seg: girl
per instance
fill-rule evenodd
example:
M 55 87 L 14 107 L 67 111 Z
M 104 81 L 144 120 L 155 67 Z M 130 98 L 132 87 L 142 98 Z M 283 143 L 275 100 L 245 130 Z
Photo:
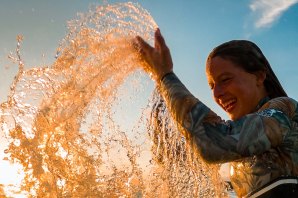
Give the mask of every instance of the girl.
M 231 162 L 231 182 L 238 197 L 298 197 L 298 107 L 296 101 L 288 97 L 271 68 L 267 60 L 259 48 L 253 42 L 242 40 L 230 41 L 215 48 L 207 58 L 206 71 L 208 82 L 213 92 L 214 99 L 227 113 L 231 120 L 224 121 L 188 91 L 173 72 L 173 65 L 170 52 L 158 28 L 155 33 L 155 44 L 153 48 L 141 38 L 137 37 L 134 43 L 142 58 L 146 63 L 144 70 L 150 74 L 160 87 L 161 92 L 174 118 L 185 131 L 185 135 L 196 147 L 203 159 L 210 163 L 220 163 Z

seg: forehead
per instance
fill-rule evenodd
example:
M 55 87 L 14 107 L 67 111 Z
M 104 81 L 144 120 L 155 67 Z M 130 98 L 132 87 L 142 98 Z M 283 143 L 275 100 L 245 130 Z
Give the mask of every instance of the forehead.
M 207 61 L 206 68 L 206 73 L 208 80 L 211 79 L 217 79 L 217 78 L 222 76 L 223 75 L 235 74 L 236 75 L 240 72 L 246 72 L 242 68 L 233 62 L 231 60 L 222 58 L 218 56 L 216 56 Z

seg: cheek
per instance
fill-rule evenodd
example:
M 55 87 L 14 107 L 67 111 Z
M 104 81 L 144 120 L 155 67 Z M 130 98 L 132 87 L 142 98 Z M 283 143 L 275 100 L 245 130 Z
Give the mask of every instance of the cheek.
M 219 99 L 217 99 L 214 95 L 213 93 L 213 99 L 219 106 L 220 104 Z
M 231 93 L 232 93 L 236 96 L 240 98 L 245 97 L 245 96 L 247 92 L 248 91 L 249 91 L 247 87 L 241 85 L 243 84 L 240 82 L 237 83 L 237 82 L 230 84 L 230 86 L 228 86 L 226 90 L 230 92 Z

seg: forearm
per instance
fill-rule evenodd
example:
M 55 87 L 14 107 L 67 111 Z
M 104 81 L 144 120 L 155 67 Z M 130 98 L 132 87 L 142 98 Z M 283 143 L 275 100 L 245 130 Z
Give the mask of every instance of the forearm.
M 239 154 L 235 153 L 237 142 L 232 136 L 226 136 L 227 126 L 223 124 L 221 119 L 206 106 L 191 94 L 175 75 L 176 74 L 170 73 L 163 78 L 161 84 L 161 91 L 166 101 L 168 107 L 173 117 L 183 129 L 181 130 L 193 146 L 207 162 L 213 163 L 218 162 L 224 162 L 234 160 L 240 158 Z
M 169 73 L 162 79 L 161 84 L 161 91 L 163 96 L 166 101 L 167 105 L 171 112 L 175 120 L 184 128 L 189 132 L 191 132 L 194 125 L 194 121 L 199 122 L 203 119 L 205 115 L 207 115 L 210 110 L 191 94 L 187 89 L 181 82 L 174 73 Z M 202 104 L 201 108 L 195 108 L 199 111 L 196 118 L 192 118 L 192 110 L 195 105 L 199 105 Z

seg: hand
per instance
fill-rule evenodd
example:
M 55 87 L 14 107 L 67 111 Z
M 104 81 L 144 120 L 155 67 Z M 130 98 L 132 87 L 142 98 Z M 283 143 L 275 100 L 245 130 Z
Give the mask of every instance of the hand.
M 144 70 L 151 75 L 152 75 L 153 79 L 159 82 L 160 80 L 164 75 L 173 71 L 173 65 L 171 56 L 170 51 L 166 44 L 164 39 L 160 32 L 159 28 L 158 28 L 155 33 L 155 44 L 154 48 L 152 47 L 140 37 L 138 36 L 137 35 L 135 42 L 134 40 L 134 45 L 137 50 L 138 50 L 140 54 L 142 59 L 147 63 L 144 67 Z

